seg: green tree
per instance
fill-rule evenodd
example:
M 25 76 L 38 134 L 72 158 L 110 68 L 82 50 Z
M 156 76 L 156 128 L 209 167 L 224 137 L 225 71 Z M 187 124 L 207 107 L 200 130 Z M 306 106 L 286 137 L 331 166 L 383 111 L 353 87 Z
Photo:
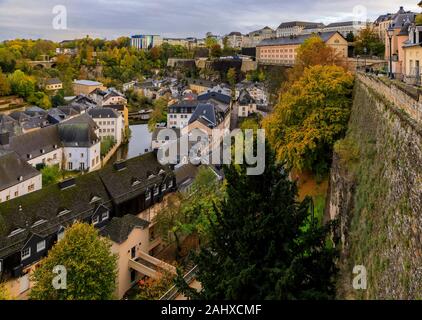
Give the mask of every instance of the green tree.
M 33 278 L 35 284 L 30 293 L 30 298 L 37 300 L 102 300 L 113 299 L 116 285 L 115 281 L 117 274 L 117 257 L 110 252 L 111 244 L 109 240 L 101 237 L 96 229 L 91 225 L 77 222 L 66 230 L 64 238 L 54 245 L 45 259 L 41 261 L 40 267 L 34 271 Z M 63 290 L 57 290 L 52 285 L 52 280 L 57 274 L 53 272 L 53 268 L 58 265 L 63 265 L 67 271 L 67 289 Z
M 181 250 L 181 241 L 182 237 L 192 235 L 197 235 L 202 242 L 206 242 L 208 237 L 208 233 L 210 226 L 210 221 L 215 221 L 212 215 L 213 211 L 214 203 L 221 198 L 222 194 L 221 186 L 214 173 L 210 168 L 201 166 L 188 193 L 177 193 L 168 197 L 166 205 L 157 215 L 156 220 L 156 229 L 158 233 L 165 242 L 170 243 L 175 242 L 177 250 L 176 254 L 179 259 Z
M 356 38 L 355 47 L 355 54 L 361 55 L 365 54 L 365 47 L 366 49 L 366 54 L 373 55 L 380 57 L 384 57 L 385 45 L 380 38 L 373 28 L 374 27 L 367 26 L 359 32 Z
M 35 105 L 40 107 L 44 109 L 50 109 L 52 105 L 49 96 L 43 92 L 39 91 L 32 93 L 27 99 L 28 102 Z
M 66 102 L 64 98 L 64 90 L 59 90 L 55 95 L 51 97 L 51 101 L 52 107 L 56 107 L 64 105 Z
M 227 73 L 227 80 L 233 91 L 235 88 L 235 86 L 237 82 L 237 73 L 235 68 L 230 68 Z
M 220 45 L 218 44 L 216 44 L 212 46 L 210 50 L 210 56 L 214 58 L 218 58 L 222 56 L 222 50 Z
M 205 46 L 209 49 L 210 49 L 214 46 L 218 44 L 217 40 L 213 37 L 209 36 L 210 37 L 206 37 L 205 42 Z
M 45 187 L 49 185 L 56 184 L 62 177 L 62 173 L 58 165 L 54 165 L 52 166 L 45 166 L 45 167 L 41 169 L 42 179 L 42 183 L 43 187 Z
M 1 68 L 0 71 L 0 96 L 6 96 L 10 94 L 11 90 L 9 82 L 6 76 L 2 73 Z
M 162 97 L 157 99 L 156 99 L 153 104 L 153 111 L 151 115 L 151 117 L 148 123 L 149 130 L 152 131 L 155 127 L 157 123 L 167 122 L 167 113 L 168 101 L 166 98 Z
M 8 79 L 10 84 L 12 93 L 24 98 L 28 97 L 35 92 L 35 80 L 31 77 L 25 74 L 21 71 L 20 70 L 16 70 L 13 74 L 9 75 Z
M 233 165 L 224 167 L 226 182 L 226 195 L 219 206 L 215 208 L 216 222 L 211 225 L 210 240 L 193 259 L 198 265 L 197 279 L 201 284 L 202 288 L 200 292 L 190 289 L 179 275 L 176 281 L 181 291 L 190 297 L 211 300 L 229 299 L 234 300 L 295 299 L 325 299 L 334 298 L 335 290 L 335 251 L 327 246 L 327 238 L 329 234 L 330 226 L 321 227 L 312 215 L 312 205 L 309 197 L 302 202 L 297 202 L 297 188 L 294 182 L 289 181 L 287 172 L 281 164 L 277 163 L 271 150 L 266 146 L 265 169 L 263 175 L 247 175 L 246 165 Z
M 353 42 L 355 41 L 355 37 L 353 32 L 349 32 L 346 36 L 346 40 L 349 42 Z
M 279 103 L 275 107 L 273 113 L 263 121 L 263 126 L 266 130 L 267 137 L 274 148 L 279 160 L 286 161 L 289 167 L 300 170 L 311 170 L 321 177 L 327 173 L 331 162 L 333 145 L 337 140 L 342 138 L 346 131 L 352 102 L 353 76 L 342 68 L 337 66 L 322 66 L 318 65 L 305 69 L 302 77 L 291 85 L 287 92 L 282 94 Z

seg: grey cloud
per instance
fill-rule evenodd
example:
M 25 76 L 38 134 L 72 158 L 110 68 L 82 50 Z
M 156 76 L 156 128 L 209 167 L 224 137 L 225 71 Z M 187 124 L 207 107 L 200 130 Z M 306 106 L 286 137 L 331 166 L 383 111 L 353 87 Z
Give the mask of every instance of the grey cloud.
M 364 5 L 368 11 L 369 19 L 373 20 L 377 16 L 386 12 L 396 12 L 401 4 L 410 10 L 417 10 L 417 0 L 359 0 L 300 0 L 292 1 L 270 0 L 177 0 L 36 0 L 0 0 L 0 40 L 11 38 L 45 38 L 58 40 L 84 36 L 88 34 L 93 37 L 110 38 L 137 33 L 151 33 L 177 37 L 188 36 L 203 37 L 207 31 L 223 34 L 233 31 L 247 32 L 267 25 L 276 28 L 281 21 L 298 20 L 320 21 L 327 23 L 336 21 L 349 20 L 353 18 L 353 8 L 357 5 Z M 53 7 L 59 4 L 66 6 L 68 15 L 68 30 L 56 30 L 52 29 Z

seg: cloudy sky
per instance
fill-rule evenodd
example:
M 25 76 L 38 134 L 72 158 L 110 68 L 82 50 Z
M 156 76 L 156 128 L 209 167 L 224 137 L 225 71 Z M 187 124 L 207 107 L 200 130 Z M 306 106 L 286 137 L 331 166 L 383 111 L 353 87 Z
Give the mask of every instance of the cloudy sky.
M 87 35 L 108 39 L 135 34 L 159 34 L 165 37 L 185 37 L 189 36 L 202 37 L 209 31 L 221 35 L 234 31 L 249 32 L 267 25 L 275 29 L 281 22 L 290 20 L 319 21 L 326 23 L 359 19 L 366 14 L 371 21 L 381 14 L 388 12 L 396 12 L 401 5 L 407 10 L 420 11 L 417 6 L 418 0 L 254 0 L 0 0 L 0 40 L 16 38 L 45 38 L 55 40 L 70 39 Z M 67 14 L 67 30 L 52 28 L 55 15 L 52 10 L 56 6 L 65 6 Z

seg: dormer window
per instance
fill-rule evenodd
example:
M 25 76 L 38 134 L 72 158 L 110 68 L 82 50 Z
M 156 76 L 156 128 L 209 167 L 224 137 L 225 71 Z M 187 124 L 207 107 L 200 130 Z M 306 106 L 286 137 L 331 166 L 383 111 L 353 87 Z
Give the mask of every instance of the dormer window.
M 149 200 L 151 197 L 151 193 L 149 189 L 147 189 L 145 193 L 145 200 Z
M 67 209 L 63 209 L 58 212 L 58 216 L 62 216 L 67 214 L 71 212 L 71 211 Z
M 30 159 L 32 158 L 32 155 L 31 154 L 27 154 L 27 158 Z
M 29 247 L 24 249 L 21 252 L 21 260 L 24 260 L 30 257 L 31 255 L 31 248 Z
M 40 149 L 40 153 L 43 154 L 45 153 L 45 150 L 44 149 Z
M 18 228 L 14 230 L 8 235 L 8 237 L 12 237 L 21 233 L 25 230 L 21 228 Z
M 42 219 L 37 221 L 31 226 L 34 227 L 39 226 L 40 225 L 48 221 L 45 221 L 47 220 Z
M 97 215 L 92 218 L 92 223 L 93 225 L 97 225 L 99 222 L 99 216 Z
M 101 218 L 102 221 L 107 220 L 109 217 L 109 212 L 107 211 L 105 212 L 103 212 Z
M 141 183 L 138 179 L 134 178 L 132 180 L 132 187 L 134 187 L 140 184 Z
M 23 176 L 19 176 L 18 179 L 19 182 L 22 182 L 23 180 Z
M 93 196 L 91 199 L 90 204 L 91 202 L 91 204 L 96 202 L 101 201 L 101 198 L 97 196 Z
M 162 186 L 162 191 L 165 191 L 166 190 L 166 186 L 165 182 Z
M 37 253 L 42 251 L 45 250 L 46 246 L 46 242 L 47 241 L 43 240 L 37 243 Z
M 173 180 L 170 180 L 168 183 L 168 187 L 171 188 L 173 185 Z
M 155 186 L 154 189 L 154 196 L 157 196 L 159 193 L 159 186 Z

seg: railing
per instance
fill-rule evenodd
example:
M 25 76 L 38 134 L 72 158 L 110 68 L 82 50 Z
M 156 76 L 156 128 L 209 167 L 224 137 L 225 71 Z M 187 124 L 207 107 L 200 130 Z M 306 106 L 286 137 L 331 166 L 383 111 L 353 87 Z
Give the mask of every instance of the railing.
M 178 288 L 174 285 L 158 300 L 173 300 L 178 296 L 179 292 Z M 197 266 L 194 266 L 189 272 L 184 275 L 184 279 L 189 285 L 195 279 L 197 270 Z
M 161 260 L 155 258 L 141 251 L 138 258 L 134 259 L 130 259 L 128 266 L 134 270 L 139 272 L 151 278 L 156 279 L 160 277 L 160 269 L 167 271 L 173 274 L 176 274 L 176 268 L 173 266 Z

